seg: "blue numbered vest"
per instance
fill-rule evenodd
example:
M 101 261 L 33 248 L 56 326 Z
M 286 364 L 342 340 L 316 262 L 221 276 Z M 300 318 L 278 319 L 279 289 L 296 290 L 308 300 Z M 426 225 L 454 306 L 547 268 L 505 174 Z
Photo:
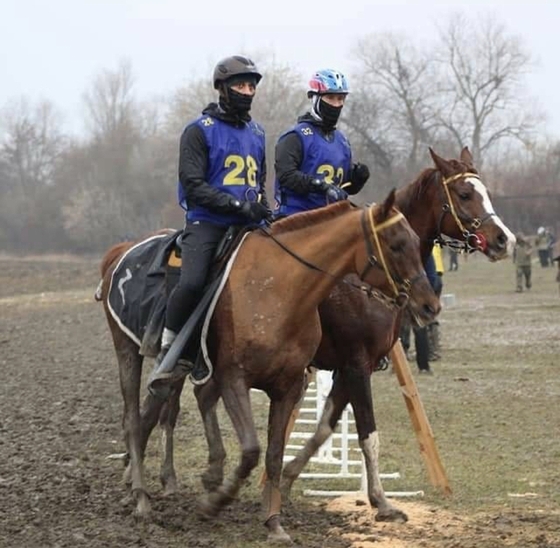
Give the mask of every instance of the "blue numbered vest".
M 327 141 L 317 128 L 306 122 L 301 122 L 282 135 L 280 139 L 291 133 L 297 133 L 302 143 L 303 160 L 298 169 L 304 173 L 333 184 L 340 185 L 348 180 L 351 168 L 351 148 L 346 138 L 340 131 L 335 130 L 332 142 Z M 321 207 L 327 205 L 327 197 L 321 193 L 310 193 L 306 195 L 297 194 L 289 189 L 282 187 L 276 178 L 275 189 L 276 213 L 280 215 L 288 215 Z
M 247 200 L 256 201 L 261 192 L 260 181 L 264 167 L 265 153 L 265 134 L 263 128 L 257 123 L 252 121 L 245 124 L 241 127 L 237 127 L 207 115 L 203 115 L 189 125 L 196 124 L 201 128 L 208 148 L 208 171 L 205 180 L 213 187 L 227 193 L 241 201 Z M 186 217 L 189 222 L 204 221 L 227 226 L 234 224 L 247 225 L 247 218 L 241 214 L 233 213 L 218 213 L 197 204 L 189 204 L 181 184 L 178 183 L 178 201 L 180 205 L 186 212 Z

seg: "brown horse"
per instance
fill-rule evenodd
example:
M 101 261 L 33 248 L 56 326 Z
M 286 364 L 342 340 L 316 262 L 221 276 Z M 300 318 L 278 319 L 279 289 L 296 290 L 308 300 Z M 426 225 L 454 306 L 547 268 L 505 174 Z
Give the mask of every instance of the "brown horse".
M 326 402 L 324 412 L 316 431 L 296 458 L 286 466 L 282 474 L 282 490 L 285 495 L 309 459 L 332 433 L 346 405 L 350 403 L 353 408 L 359 440 L 366 462 L 368 494 L 371 505 L 377 509 L 376 520 L 406 520 L 408 516 L 388 503 L 379 477 L 378 464 L 379 444 L 373 409 L 370 376 L 381 358 L 389 352 L 398 336 L 401 318 L 401 308 L 391 301 L 373 293 L 369 295 L 358 289 L 354 284 L 338 283 L 325 301 L 319 307 L 322 332 L 321 342 L 313 361 L 318 368 L 336 370 L 333 386 Z M 445 160 L 430 150 L 435 167 L 424 170 L 415 181 L 397 193 L 397 204 L 420 237 L 423 262 L 427 259 L 436 240 L 443 241 L 442 235 L 464 242 L 465 249 L 482 251 L 493 261 L 505 258 L 515 242 L 513 235 L 494 212 L 489 196 L 476 171 L 469 151 L 466 147 L 461 153 L 460 160 Z M 219 398 L 219 390 L 210 383 L 199 389 L 206 392 L 199 400 L 209 443 L 209 466 L 203 478 L 206 488 L 211 489 L 222 479 L 225 454 L 215 412 L 215 405 Z M 165 454 L 162 479 L 170 483 L 175 481 L 170 455 Z M 171 429 L 168 421 L 163 419 L 162 423 L 169 435 Z
M 209 338 L 214 374 L 212 381 L 223 401 L 240 441 L 242 458 L 233 475 L 203 500 L 201 507 L 206 514 L 215 516 L 224 505 L 232 501 L 258 461 L 260 450 L 250 406 L 249 390 L 253 387 L 265 391 L 271 400 L 269 419 L 266 465 L 269 481 L 264 492 L 264 505 L 269 536 L 273 540 L 289 540 L 280 523 L 281 498 L 279 488 L 286 426 L 294 406 L 301 396 L 305 369 L 315 353 L 321 338 L 317 308 L 338 280 L 350 273 L 359 273 L 363 281 L 393 296 L 405 289 L 410 292 L 410 305 L 424 322 L 430 321 L 439 312 L 439 303 L 428 283 L 420 261 L 418 238 L 399 211 L 393 208 L 395 195 L 394 190 L 382 205 L 359 209 L 346 202 L 294 216 L 274 224 L 270 232 L 256 231 L 247 237 L 239 252 L 213 314 Z M 148 435 L 160 415 L 161 403 L 148 394 L 144 403 L 141 420 L 139 405 L 140 378 L 142 358 L 135 343 L 124 334 L 106 309 L 111 272 L 117 260 L 115 256 L 103 275 L 102 297 L 118 357 L 121 385 L 125 406 L 123 422 L 126 445 L 130 456 L 131 487 L 137 501 L 136 512 L 143 516 L 150 512 L 143 474 L 143 456 Z M 204 406 L 205 386 L 198 390 L 199 405 Z M 171 402 L 164 414 L 173 415 L 175 411 Z M 176 391 L 183 385 L 179 380 Z
M 313 364 L 320 368 L 337 371 L 324 411 L 316 431 L 296 457 L 283 469 L 282 490 L 286 494 L 310 458 L 332 433 L 346 405 L 350 403 L 353 409 L 359 441 L 366 464 L 368 498 L 372 507 L 377 508 L 376 520 L 407 520 L 406 514 L 391 505 L 386 499 L 380 479 L 378 461 L 379 443 L 373 409 L 370 376 L 380 359 L 386 355 L 397 340 L 403 311 L 387 304 L 386 300 L 368 297 L 348 284 L 337 284 L 329 296 L 319 307 L 323 337 Z M 487 192 L 475 171 L 469 151 L 465 147 L 459 160 L 446 161 L 430 151 L 436 168 L 424 170 L 415 181 L 397 193 L 397 204 L 421 239 L 423 262 L 427 259 L 436 240 L 442 240 L 442 234 L 466 243 L 482 251 L 493 261 L 505 258 L 515 242 L 513 235 L 495 214 Z

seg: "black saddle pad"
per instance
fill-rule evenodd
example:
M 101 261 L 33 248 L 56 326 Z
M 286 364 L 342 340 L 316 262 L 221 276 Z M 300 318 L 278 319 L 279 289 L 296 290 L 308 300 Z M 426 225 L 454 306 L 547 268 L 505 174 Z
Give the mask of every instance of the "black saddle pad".
M 178 276 L 168 276 L 170 268 L 167 264 L 169 256 L 181 231 L 168 234 L 155 235 L 135 245 L 123 255 L 113 273 L 108 298 L 108 305 L 110 312 L 121 328 L 140 348 L 140 353 L 147 356 L 154 356 L 158 353 L 168 294 Z

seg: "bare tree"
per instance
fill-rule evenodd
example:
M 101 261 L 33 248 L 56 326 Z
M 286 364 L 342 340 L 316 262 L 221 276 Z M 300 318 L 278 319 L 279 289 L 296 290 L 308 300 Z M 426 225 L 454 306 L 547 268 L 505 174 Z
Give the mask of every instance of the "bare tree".
M 46 100 L 33 104 L 24 97 L 10 102 L 1 112 L 1 124 L 4 130 L 4 140 L 0 145 L 0 243 L 9 248 L 26 248 L 35 250 L 44 249 L 50 239 L 58 237 L 61 226 L 54 179 L 54 174 L 67 140 L 61 131 L 60 118 L 52 103 Z
M 423 156 L 428 146 L 433 144 L 436 127 L 436 106 L 434 102 L 435 80 L 436 82 L 435 68 L 430 52 L 420 50 L 404 37 L 392 34 L 370 35 L 360 40 L 355 50 L 355 54 L 360 64 L 358 79 L 360 83 L 362 103 L 361 108 L 379 111 L 379 118 L 389 122 L 387 138 L 392 156 L 399 160 L 404 160 L 407 174 L 411 174 L 420 168 L 420 156 Z M 377 152 L 378 164 L 387 165 L 389 152 Z M 352 124 L 355 129 L 363 128 L 363 117 L 356 116 Z M 374 151 L 380 146 L 372 143 Z
M 65 143 L 65 138 L 61 130 L 60 118 L 53 105 L 48 101 L 42 101 L 33 106 L 26 98 L 22 98 L 7 105 L 2 112 L 2 120 L 6 137 L 0 148 L 0 155 L 14 185 L 13 190 L 24 196 L 31 196 L 38 187 L 52 182 L 52 175 L 55 163 Z
M 442 43 L 438 59 L 445 73 L 440 92 L 443 107 L 441 111 L 440 123 L 448 132 L 458 147 L 468 144 L 478 165 L 482 162 L 489 149 L 498 141 L 508 138 L 524 140 L 540 119 L 528 108 L 522 86 L 524 76 L 530 68 L 531 59 L 518 37 L 507 34 L 503 26 L 490 17 L 476 23 L 457 13 L 450 19 L 447 27 L 440 31 Z
M 104 137 L 108 135 L 119 134 L 133 126 L 133 122 L 135 106 L 132 90 L 133 90 L 134 80 L 130 61 L 122 60 L 115 71 L 104 69 L 95 77 L 91 89 L 84 93 L 84 101 L 89 120 L 91 130 L 95 136 Z

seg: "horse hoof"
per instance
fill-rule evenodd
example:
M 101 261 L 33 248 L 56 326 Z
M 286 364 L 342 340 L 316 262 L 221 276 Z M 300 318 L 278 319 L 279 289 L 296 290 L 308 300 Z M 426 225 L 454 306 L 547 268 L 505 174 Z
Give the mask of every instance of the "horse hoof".
M 274 515 L 269 518 L 265 524 L 269 531 L 267 541 L 269 544 L 280 545 L 294 545 L 289 535 L 285 531 L 282 526 L 280 522 L 280 515 Z
M 221 509 L 219 505 L 214 502 L 208 494 L 200 499 L 198 506 L 198 513 L 201 518 L 206 519 L 212 519 L 216 517 L 219 513 Z
M 291 546 L 294 544 L 290 536 L 284 531 L 282 527 L 278 528 L 280 529 L 269 533 L 267 538 L 267 542 L 272 545 Z
M 146 521 L 149 519 L 151 512 L 151 506 L 149 501 L 146 496 L 142 498 L 142 499 L 138 501 L 134 514 L 135 519 L 138 521 Z
M 394 508 L 381 512 L 378 512 L 375 517 L 375 521 L 384 522 L 389 522 L 404 523 L 408 521 L 408 516 L 403 512 Z

